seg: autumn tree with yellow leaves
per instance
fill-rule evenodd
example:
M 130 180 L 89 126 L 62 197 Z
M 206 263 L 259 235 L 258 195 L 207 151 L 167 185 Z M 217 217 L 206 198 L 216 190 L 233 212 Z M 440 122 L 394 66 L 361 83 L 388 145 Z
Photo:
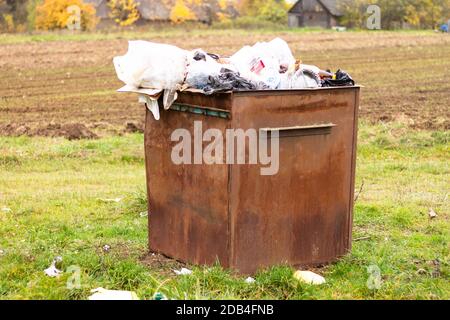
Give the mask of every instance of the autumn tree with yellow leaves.
M 182 23 L 186 21 L 193 20 L 197 17 L 195 15 L 192 11 L 187 5 L 185 1 L 183 0 L 176 0 L 175 4 L 172 8 L 170 14 L 170 18 L 171 22 L 176 23 Z M 188 4 L 193 4 L 191 3 L 193 2 L 188 0 Z
M 341 0 L 339 3 L 340 10 L 344 13 L 340 23 L 348 27 L 365 28 L 368 15 L 367 8 L 371 5 L 376 5 L 380 7 L 381 13 L 381 21 L 382 29 L 392 29 L 401 28 L 407 25 L 414 28 L 422 29 L 426 28 L 431 29 L 437 28 L 439 24 L 447 22 L 450 17 L 450 0 Z
M 114 22 L 123 27 L 132 25 L 138 20 L 140 16 L 138 9 L 139 3 L 134 0 L 110 0 L 108 4 L 109 8 L 110 8 L 110 12 L 109 16 L 114 20 Z
M 46 30 L 63 29 L 68 27 L 68 26 L 74 19 L 78 21 L 82 30 L 93 30 L 98 22 L 98 18 L 96 16 L 96 11 L 93 5 L 85 3 L 81 0 L 44 0 L 41 4 L 36 7 L 36 12 L 35 25 L 37 29 Z
M 436 28 L 439 23 L 447 22 L 447 19 L 450 19 L 450 0 L 416 0 L 414 3 L 409 1 L 406 3 L 405 14 L 405 21 L 414 26 L 420 28 L 427 27 Z

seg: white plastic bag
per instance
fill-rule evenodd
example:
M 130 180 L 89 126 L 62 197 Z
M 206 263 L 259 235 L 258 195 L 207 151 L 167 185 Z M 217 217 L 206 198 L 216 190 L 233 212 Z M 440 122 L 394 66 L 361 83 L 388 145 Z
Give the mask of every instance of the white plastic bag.
M 165 110 L 168 110 L 177 99 L 178 98 L 178 94 L 176 90 L 170 90 L 166 89 L 164 92 L 163 99 L 163 106 Z
M 253 47 L 245 46 L 233 55 L 230 59 L 242 77 L 255 82 L 262 82 L 272 89 L 276 89 L 280 82 L 281 77 L 279 71 L 280 68 L 278 60 L 274 58 L 262 48 L 256 45 Z
M 126 84 L 138 88 L 167 89 L 177 89 L 182 85 L 186 72 L 187 61 L 189 52 L 174 46 L 143 41 L 129 41 L 129 45 L 128 52 L 123 56 L 115 57 L 113 61 L 118 78 Z
M 239 72 L 243 77 L 256 82 L 262 82 L 272 89 L 276 89 L 279 87 L 282 80 L 281 68 L 286 70 L 295 64 L 295 60 L 287 43 L 278 37 L 269 42 L 258 42 L 253 47 L 247 46 L 243 47 L 230 58 L 231 61 L 236 67 Z
M 293 74 L 287 73 L 282 75 L 280 84 L 279 89 L 297 89 L 316 88 L 320 87 L 320 84 L 314 76 L 309 73 L 304 71 L 300 69 Z
M 293 76 L 290 83 L 290 89 L 314 88 L 318 88 L 320 85 L 316 78 L 309 73 L 307 73 L 303 70 L 298 70 Z
M 265 53 L 263 54 L 269 57 L 278 61 L 279 66 L 283 66 L 287 69 L 290 66 L 295 64 L 295 59 L 290 49 L 288 44 L 283 40 L 279 38 L 276 38 L 269 42 L 260 42 L 254 45 L 254 49 Z
M 139 95 L 138 99 L 139 103 L 145 104 L 147 108 L 153 115 L 155 119 L 156 120 L 160 120 L 160 115 L 159 108 L 158 99 L 147 95 Z
M 320 73 L 322 72 L 317 66 L 307 65 L 301 64 L 299 69 L 296 71 L 290 67 L 287 72 L 281 75 L 281 79 L 279 89 L 297 89 L 312 88 L 316 88 L 321 86 Z

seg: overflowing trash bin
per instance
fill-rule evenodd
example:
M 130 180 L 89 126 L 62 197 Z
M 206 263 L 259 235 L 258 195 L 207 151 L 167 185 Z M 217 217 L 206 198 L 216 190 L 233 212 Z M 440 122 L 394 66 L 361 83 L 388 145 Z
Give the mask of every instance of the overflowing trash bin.
M 158 81 L 150 69 L 138 72 L 122 57 L 115 60 L 116 71 L 126 85 L 121 91 L 138 93 L 141 101 L 147 105 L 145 136 L 146 171 L 149 207 L 149 250 L 183 261 L 198 264 L 219 264 L 243 273 L 253 273 L 261 268 L 282 264 L 299 265 L 314 265 L 332 262 L 350 250 L 351 240 L 358 110 L 360 89 L 345 71 L 334 73 L 301 63 L 293 58 L 287 45 L 280 39 L 259 46 L 263 48 L 278 47 L 260 59 L 254 59 L 254 47 L 247 47 L 243 52 L 225 59 L 195 49 L 190 55 L 195 63 L 188 63 L 182 75 L 168 77 L 168 73 L 162 73 Z M 158 61 L 150 59 L 144 63 L 158 65 Z M 172 57 L 168 58 L 178 60 L 176 48 Z M 230 64 L 225 69 L 215 64 Z M 209 66 L 204 68 L 198 67 L 198 62 Z M 136 53 L 133 63 L 140 63 Z

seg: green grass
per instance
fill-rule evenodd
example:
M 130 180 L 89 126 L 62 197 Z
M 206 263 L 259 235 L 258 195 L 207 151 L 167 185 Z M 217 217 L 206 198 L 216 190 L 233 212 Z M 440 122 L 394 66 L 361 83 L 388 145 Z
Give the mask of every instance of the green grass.
M 242 28 L 229 26 L 222 28 L 219 26 L 212 28 L 202 25 L 186 26 L 165 26 L 162 28 L 149 26 L 126 29 L 116 29 L 88 32 L 74 32 L 65 30 L 48 32 L 38 31 L 28 33 L 0 34 L 0 44 L 10 44 L 32 42 L 63 41 L 85 41 L 106 40 L 125 39 L 129 40 L 144 39 L 164 39 L 183 36 L 187 34 L 190 36 L 230 36 L 238 34 L 241 35 L 255 35 L 255 28 Z M 283 25 L 265 26 L 257 28 L 257 34 L 262 35 L 266 34 L 271 35 L 275 32 L 286 34 L 297 34 L 300 36 L 303 34 L 333 34 L 337 31 L 319 28 L 289 28 Z M 356 30 L 348 30 L 347 33 L 364 33 L 369 35 L 378 34 L 410 34 L 427 36 L 435 34 L 432 30 L 394 30 L 378 31 Z
M 151 299 L 156 292 L 161 292 L 173 299 L 429 299 L 450 299 L 449 266 L 449 166 L 449 133 L 442 131 L 420 131 L 408 129 L 399 124 L 371 125 L 362 123 L 360 130 L 356 189 L 364 183 L 355 207 L 354 238 L 370 238 L 354 242 L 352 252 L 338 262 L 317 271 L 327 279 L 327 284 L 318 287 L 301 284 L 292 277 L 294 269 L 284 266 L 261 271 L 255 276 L 256 284 L 246 284 L 243 278 L 218 266 L 208 267 L 188 266 L 194 270 L 194 275 L 177 277 L 165 268 L 146 265 L 141 258 L 147 253 L 147 219 L 139 214 L 146 210 L 143 135 L 137 134 L 86 141 L 69 141 L 57 138 L 0 137 L 0 251 L 0 299 L 87 299 L 90 289 L 101 287 L 112 289 L 135 290 L 141 299 Z M 59 278 L 49 278 L 42 272 L 58 254 L 64 258 L 61 268 L 66 272 Z M 380 289 L 369 289 L 370 275 L 368 269 L 371 265 L 380 268 L 382 282 Z M 70 266 L 76 266 L 80 269 L 81 289 L 68 289 L 66 283 L 75 274 L 67 271 Z M 429 207 L 439 213 L 436 219 L 430 220 L 428 216 Z M 107 202 L 108 198 L 122 198 L 121 202 Z M 112 247 L 107 254 L 101 249 L 106 244 Z M 439 271 L 432 262 L 436 260 L 440 261 Z

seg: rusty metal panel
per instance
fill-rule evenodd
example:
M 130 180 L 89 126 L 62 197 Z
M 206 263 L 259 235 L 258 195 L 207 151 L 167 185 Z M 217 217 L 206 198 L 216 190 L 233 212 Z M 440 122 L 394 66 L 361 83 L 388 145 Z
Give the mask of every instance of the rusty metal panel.
M 243 273 L 252 273 L 259 268 L 283 263 L 307 265 L 331 262 L 347 252 L 351 245 L 351 236 L 356 146 L 356 131 L 359 87 L 346 87 L 309 90 L 290 90 L 237 92 L 208 96 L 192 93 L 182 93 L 177 101 L 178 108 L 161 113 L 161 121 L 156 121 L 147 113 L 145 136 L 145 146 L 150 213 L 149 217 L 150 249 L 184 261 L 211 264 L 218 260 L 225 267 L 232 267 Z M 169 157 L 175 143 L 169 141 L 173 129 L 184 128 L 192 133 L 194 120 L 203 120 L 203 130 L 214 128 L 224 132 L 227 128 L 258 129 L 268 132 L 278 129 L 280 133 L 280 172 L 273 176 L 260 176 L 260 165 L 174 165 Z M 218 111 L 228 113 L 227 117 L 219 116 Z
M 349 248 L 349 221 L 351 217 L 351 206 L 354 154 L 355 94 L 357 90 L 330 90 L 324 91 L 305 91 L 287 95 L 277 94 L 240 95 L 235 98 L 233 108 L 233 126 L 244 129 L 272 127 L 280 129 L 280 166 L 278 175 L 268 176 L 261 176 L 259 166 L 245 165 L 233 165 L 231 169 L 231 265 L 243 273 L 252 273 L 259 268 L 284 263 L 299 265 L 307 265 L 327 263 L 346 253 Z M 282 135 L 283 129 L 302 128 L 315 129 L 308 134 L 306 129 L 297 135 Z
M 174 129 L 183 128 L 193 133 L 193 120 L 205 120 L 203 116 L 190 113 L 173 111 L 166 112 L 162 110 L 160 121 L 155 121 L 147 111 L 145 137 L 145 145 L 148 197 L 149 201 L 149 246 L 152 250 L 183 261 L 200 264 L 211 264 L 219 261 L 223 266 L 228 266 L 229 231 L 228 226 L 228 196 L 227 192 L 228 176 L 228 165 L 175 165 L 171 159 L 172 147 L 179 142 L 171 142 L 171 135 Z M 225 129 L 229 121 L 220 118 L 212 117 L 203 122 L 203 130 L 210 128 Z

